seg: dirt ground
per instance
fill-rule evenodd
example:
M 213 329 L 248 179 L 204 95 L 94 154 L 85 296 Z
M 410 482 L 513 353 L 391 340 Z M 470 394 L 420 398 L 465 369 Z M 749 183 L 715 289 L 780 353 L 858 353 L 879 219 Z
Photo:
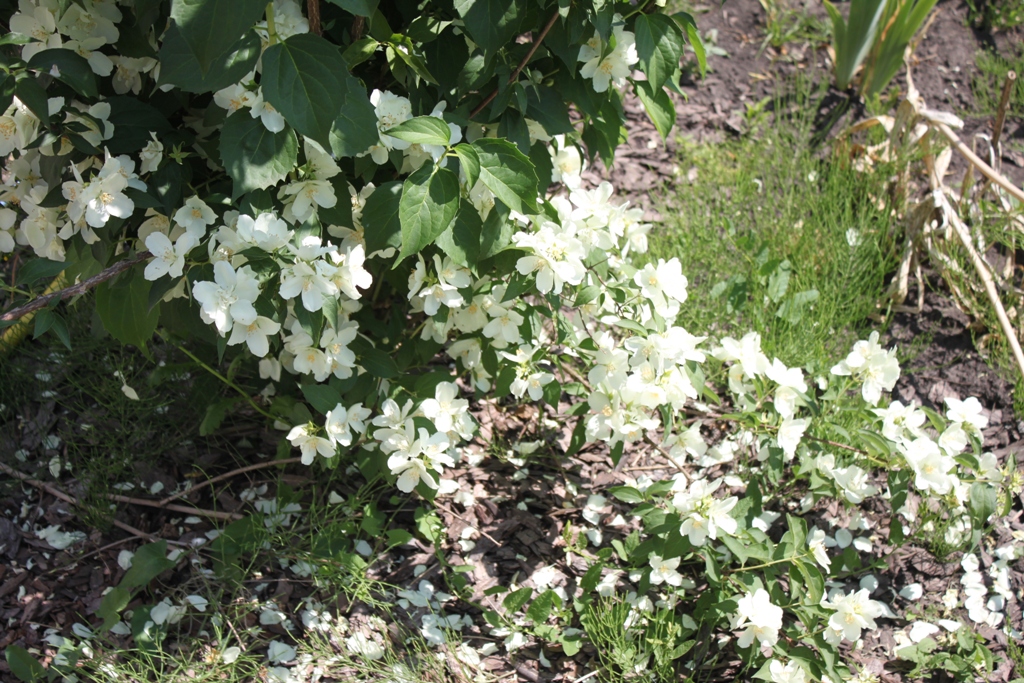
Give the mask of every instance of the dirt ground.
M 595 448 L 568 459 L 543 459 L 530 464 L 531 477 L 520 477 L 514 464 L 491 456 L 477 466 L 464 465 L 451 472 L 466 491 L 477 493 L 476 503 L 462 508 L 446 503 L 440 510 L 449 537 L 452 563 L 474 563 L 473 588 L 478 598 L 492 585 L 531 576 L 539 567 L 554 565 L 559 572 L 554 584 L 572 588 L 587 566 L 580 559 L 567 563 L 562 535 L 568 521 L 579 515 L 588 495 L 644 474 L 656 479 L 673 471 L 651 453 L 627 452 L 620 468 L 613 468 L 605 450 Z M 3 485 L 0 496 L 0 650 L 12 643 L 38 647 L 46 627 L 68 632 L 72 623 L 89 619 L 100 602 L 102 591 L 122 577 L 117 554 L 142 542 L 122 527 L 103 532 L 75 525 L 75 510 L 51 491 Z M 702 33 L 717 29 L 717 44 L 729 57 L 711 56 L 708 78 L 687 84 L 688 101 L 678 103 L 678 134 L 710 143 L 743 132 L 743 108 L 775 93 L 779 83 L 798 69 L 827 69 L 825 45 L 790 45 L 785 54 L 761 47 L 764 14 L 757 0 L 730 0 L 696 16 Z M 989 413 L 985 445 L 1003 456 L 1020 449 L 1024 425 L 1013 416 L 1012 385 L 990 368 L 976 351 L 966 317 L 940 291 L 928 293 L 922 315 L 898 314 L 888 330 L 886 342 L 907 345 L 926 333 L 932 340 L 908 365 L 896 389 L 897 397 L 938 407 L 945 396 L 978 396 Z M 989 119 L 964 116 L 973 108 L 970 91 L 975 51 L 990 41 L 1000 46 L 1024 38 L 1022 33 L 981 36 L 965 27 L 963 6 L 946 0 L 918 50 L 915 83 L 932 107 L 951 110 L 966 118 L 964 139 L 991 126 Z M 636 101 L 628 101 L 630 141 L 618 154 L 613 178 L 619 192 L 650 210 L 659 188 L 679 182 L 676 143 L 663 144 Z M 221 474 L 271 451 L 279 434 L 262 432 L 243 417 L 232 428 L 232 443 L 246 437 L 249 447 L 225 447 L 223 436 L 177 446 L 175 457 L 139 475 L 139 484 L 147 488 L 160 480 L 169 488 L 194 472 L 197 459 L 209 474 Z M 84 417 L 42 396 L 17 408 L 17 418 L 0 424 L 0 461 L 17 467 L 16 450 L 41 451 L 43 462 L 61 449 L 47 450 L 43 439 L 63 424 L 75 424 Z M 548 650 L 552 669 L 539 668 L 536 647 L 529 647 L 512 660 L 498 655 L 484 663 L 496 672 L 509 672 L 526 681 L 572 681 L 594 668 L 597 653 L 587 646 L 572 659 Z M 541 440 L 565 448 L 569 434 L 534 430 L 538 408 L 528 405 L 512 416 L 481 403 L 474 411 L 482 429 L 475 442 L 481 450 L 498 439 Z M 921 550 L 894 554 L 891 572 L 881 579 L 894 587 L 920 581 L 933 602 L 959 576 L 958 562 L 940 564 Z M 182 513 L 122 503 L 115 518 L 141 532 L 186 543 L 221 523 L 207 519 L 182 525 Z M 38 510 L 46 524 L 67 524 L 88 533 L 83 556 L 57 551 L 6 521 L 25 506 Z M 241 491 L 275 478 L 252 471 L 179 501 L 230 514 L 244 510 Z M 416 580 L 436 574 L 439 567 L 431 550 L 422 545 L 416 552 L 378 558 L 376 577 L 398 584 L 412 584 L 415 564 L 428 567 Z M 881 653 L 902 623 L 886 623 L 857 659 L 887 683 L 905 680 Z M 309 582 L 291 580 L 272 565 L 264 568 L 269 594 L 293 609 L 311 590 Z M 457 543 L 467 525 L 481 531 L 472 550 L 459 551 Z M 1024 162 L 1007 156 L 1003 168 L 1019 183 L 1024 176 Z M 312 489 L 311 480 L 296 469 L 286 481 L 298 490 Z M 999 683 L 1015 678 L 1005 660 L 990 680 Z M 1007 123 L 1007 137 L 1024 138 L 1024 120 Z M 598 513 L 606 520 L 625 510 L 610 500 Z M 1019 499 L 1011 515 L 1011 529 L 1024 530 Z M 985 632 L 997 654 L 1006 647 L 1002 634 Z M 836 130 L 864 112 L 854 105 L 836 125 Z M 1017 591 L 1024 585 L 1020 560 L 1012 580 Z M 397 513 L 396 521 L 413 524 L 411 511 Z M 1024 628 L 1019 611 L 1006 616 L 1019 629 Z M 608 175 L 599 166 L 588 172 L 592 181 Z M 0 680 L 13 680 L 1 661 Z M 731 680 L 728 668 L 717 680 Z M 982 554 L 985 568 L 993 559 Z M 17 573 L 15 565 L 32 569 Z

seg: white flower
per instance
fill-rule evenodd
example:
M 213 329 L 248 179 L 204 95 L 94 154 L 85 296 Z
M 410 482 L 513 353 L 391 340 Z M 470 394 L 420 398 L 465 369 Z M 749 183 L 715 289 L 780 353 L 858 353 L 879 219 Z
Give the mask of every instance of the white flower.
M 285 123 L 283 116 L 268 102 L 263 99 L 262 89 L 260 89 L 252 100 L 251 105 L 250 116 L 255 119 L 259 117 L 262 123 L 267 130 L 272 133 L 278 133 L 284 129 Z
M 318 208 L 333 208 L 337 203 L 337 197 L 333 187 L 329 181 L 325 180 L 310 179 L 291 183 L 281 188 L 278 193 L 278 198 L 286 202 L 284 218 L 292 222 L 302 223 L 308 220 Z
M 673 586 L 681 586 L 683 577 L 676 569 L 680 563 L 680 557 L 665 560 L 660 556 L 652 553 L 649 557 L 649 563 L 651 567 L 650 578 L 650 583 L 654 585 L 659 585 L 663 583 Z
M 549 148 L 552 162 L 552 173 L 551 182 L 556 183 L 560 182 L 570 189 L 577 189 L 581 183 L 581 173 L 586 166 L 576 145 L 565 141 L 565 135 L 555 135 Z
M 769 672 L 772 683 L 805 683 L 807 679 L 806 671 L 801 667 L 797 661 L 793 660 L 784 665 L 778 660 L 773 659 L 769 665 Z
M 748 592 L 738 600 L 737 611 L 733 618 L 732 629 L 744 628 L 736 644 L 742 648 L 750 647 L 755 639 L 763 646 L 774 646 L 778 641 L 778 632 L 782 627 L 783 609 L 772 604 L 770 595 L 763 588 L 759 588 L 753 593 Z
M 678 258 L 673 258 L 667 262 L 663 259 L 659 259 L 657 265 L 649 263 L 634 275 L 633 281 L 641 290 L 643 296 L 650 300 L 659 314 L 665 317 L 674 317 L 678 312 L 680 303 L 686 302 L 688 280 L 682 273 L 681 264 Z
M 219 333 L 223 335 L 230 331 L 235 323 L 250 324 L 256 320 L 257 315 L 253 303 L 259 295 L 259 287 L 254 274 L 248 266 L 244 266 L 235 271 L 227 261 L 219 261 L 214 264 L 215 282 L 204 281 L 198 282 L 193 286 L 193 295 L 202 306 L 200 313 L 204 322 L 215 325 Z
M 962 401 L 948 396 L 945 401 L 947 407 L 946 418 L 952 422 L 963 424 L 966 430 L 975 435 L 980 435 L 980 431 L 988 425 L 989 418 L 982 414 L 983 407 L 977 398 L 970 397 Z
M 892 401 L 886 409 L 873 409 L 874 413 L 883 419 L 882 435 L 893 441 L 898 441 L 906 432 L 914 436 L 920 436 L 922 427 L 926 419 L 925 413 L 913 405 L 904 406 L 900 401 Z
M 271 213 L 262 213 L 254 219 L 247 215 L 240 215 L 235 223 L 235 229 L 239 239 L 256 246 L 268 252 L 273 252 L 283 248 L 290 243 L 293 235 L 286 222 Z
M 241 84 L 235 84 L 226 87 L 214 93 L 214 103 L 218 106 L 227 110 L 229 115 L 245 107 L 250 107 L 255 101 L 256 95 Z
M 517 262 L 516 269 L 522 276 L 536 272 L 537 290 L 543 294 L 551 293 L 560 294 L 565 283 L 576 285 L 581 283 L 586 272 L 582 260 L 587 256 L 582 243 L 577 239 L 564 233 L 559 225 L 546 220 L 536 233 L 516 233 L 511 240 L 520 248 L 530 250 L 533 254 L 521 257 Z
M 236 345 L 245 342 L 249 349 L 256 357 L 261 358 L 269 354 L 269 344 L 268 337 L 277 334 L 281 328 L 280 324 L 264 316 L 257 316 L 253 321 L 247 324 L 235 320 L 231 335 L 228 340 L 227 345 Z
M 789 418 L 784 419 L 777 432 L 777 440 L 779 447 L 783 449 L 786 461 L 792 459 L 805 431 L 809 425 L 809 421 L 805 419 L 796 419 Z
M 761 350 L 761 336 L 755 332 L 749 332 L 739 341 L 726 336 L 721 341 L 721 346 L 712 351 L 712 356 L 723 361 L 738 361 L 744 378 L 751 379 L 765 374 L 770 364 L 769 360 Z
M 358 435 L 362 435 L 366 429 L 366 421 L 372 412 L 363 406 L 361 402 L 346 408 L 339 403 L 331 410 L 327 412 L 325 430 L 332 441 L 344 447 L 351 446 L 353 437 L 353 431 Z
M 831 562 L 826 549 L 825 544 L 826 535 L 824 531 L 818 528 L 814 528 L 808 536 L 808 546 L 816 562 L 828 572 Z
M 613 30 L 616 43 L 615 48 L 602 58 L 600 46 L 596 49 L 587 44 L 580 49 L 579 60 L 585 62 L 580 72 L 582 78 L 592 78 L 595 92 L 606 92 L 611 84 L 620 87 L 624 84 L 631 71 L 630 67 L 639 61 L 634 34 L 624 30 L 620 23 Z M 621 22 L 621 17 L 617 16 L 616 22 Z
M 845 595 L 838 591 L 829 598 L 822 601 L 822 606 L 836 610 L 829 618 L 829 628 L 825 632 L 826 639 L 835 644 L 842 638 L 855 643 L 860 637 L 862 629 L 876 629 L 875 619 L 883 615 L 884 611 L 881 604 L 869 598 L 869 593 L 866 589 L 862 589 L 857 592 Z
M 915 474 L 915 486 L 922 491 L 932 490 L 941 495 L 949 492 L 952 488 L 954 479 L 949 473 L 955 466 L 955 462 L 951 456 L 943 454 L 935 442 L 926 437 L 921 437 L 902 445 L 902 451 L 909 464 L 913 467 Z
M 336 449 L 333 443 L 328 439 L 315 434 L 315 428 L 308 424 L 293 427 L 289 432 L 287 437 L 293 447 L 299 448 L 301 452 L 301 462 L 305 465 L 311 465 L 317 453 L 326 458 L 330 458 L 335 455 Z
M 156 280 L 165 275 L 169 275 L 173 278 L 182 277 L 186 254 L 196 245 L 197 241 L 194 236 L 186 232 L 181 235 L 173 245 L 171 241 L 164 233 L 154 232 L 146 237 L 145 246 L 155 256 L 147 265 L 144 272 L 145 280 Z
M 864 400 L 872 405 L 876 405 L 880 399 L 882 391 L 891 391 L 899 377 L 900 370 L 896 355 L 896 348 L 886 351 L 877 343 L 879 333 L 875 331 L 870 334 L 868 340 L 857 341 L 847 358 L 832 368 L 830 373 L 840 376 L 853 376 L 863 382 L 862 393 Z
M 379 165 L 386 163 L 388 159 L 388 152 L 392 149 L 403 150 L 410 148 L 410 143 L 384 134 L 385 131 L 413 117 L 411 103 L 407 98 L 396 95 L 388 91 L 382 91 L 375 89 L 370 96 L 370 100 L 374 107 L 378 119 L 377 126 L 380 135 L 378 144 L 371 146 L 369 150 L 360 155 L 370 154 L 373 161 Z
M 734 496 L 723 499 L 717 499 L 713 497 L 714 492 L 721 486 L 722 480 L 710 482 L 700 478 L 692 482 L 687 490 L 679 491 L 673 499 L 672 504 L 683 518 L 679 533 L 688 537 L 693 546 L 703 546 L 708 538 L 716 541 L 719 531 L 729 535 L 736 534 L 737 522 L 729 513 L 738 502 L 738 498 Z
M 155 133 L 151 132 L 151 139 L 147 144 L 140 152 L 140 157 L 141 161 L 140 168 L 140 173 L 148 173 L 155 172 L 159 166 L 163 157 L 164 148 L 162 143 L 158 140 Z
M 173 218 L 175 222 L 200 239 L 206 235 L 207 227 L 215 222 L 216 214 L 202 199 L 194 195 L 186 200 L 185 204 L 175 212 Z
M 457 385 L 451 382 L 440 382 L 435 388 L 435 396 L 423 401 L 420 408 L 424 415 L 433 422 L 437 431 L 446 433 L 455 431 L 463 421 L 464 416 L 468 416 L 469 405 L 467 400 L 458 398 L 459 392 Z

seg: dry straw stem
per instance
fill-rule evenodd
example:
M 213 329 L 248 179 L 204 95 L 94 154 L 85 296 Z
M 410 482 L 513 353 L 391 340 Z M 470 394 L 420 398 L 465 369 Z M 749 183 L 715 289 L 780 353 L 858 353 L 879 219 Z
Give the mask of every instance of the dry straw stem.
M 921 115 L 932 127 L 946 137 L 955 149 L 959 152 L 993 183 L 1000 186 L 1019 201 L 1024 203 L 1024 191 L 1017 187 L 1004 176 L 999 173 L 980 158 L 944 123 L 931 117 L 928 112 L 922 111 Z

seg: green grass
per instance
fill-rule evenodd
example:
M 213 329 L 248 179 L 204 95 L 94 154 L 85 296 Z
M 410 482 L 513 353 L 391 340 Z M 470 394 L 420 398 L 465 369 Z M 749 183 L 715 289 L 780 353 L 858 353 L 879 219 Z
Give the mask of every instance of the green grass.
M 972 91 L 974 96 L 977 115 L 992 115 L 996 112 L 1007 72 L 1013 69 L 1019 76 L 1012 87 L 1007 114 L 1014 116 L 1024 116 L 1024 44 L 1016 45 L 1016 54 L 1011 53 L 1004 55 L 989 51 L 979 51 L 976 55 L 976 65 L 979 73 L 972 79 Z M 1024 13 L 1024 1 L 1022 4 L 1022 13 Z
M 884 292 L 886 274 L 895 267 L 888 212 L 877 207 L 886 179 L 885 169 L 866 174 L 829 159 L 827 151 L 813 150 L 807 142 L 812 136 L 810 117 L 817 110 L 815 97 L 797 87 L 796 118 L 775 115 L 774 122 L 741 139 L 716 146 L 701 146 L 682 142 L 679 163 L 681 178 L 696 174 L 693 182 L 672 188 L 660 199 L 663 222 L 651 236 L 651 259 L 678 257 L 690 282 L 688 299 L 677 322 L 693 332 L 719 338 L 752 330 L 761 333 L 764 352 L 792 366 L 802 366 L 812 373 L 824 373 L 866 328 Z M 775 111 L 788 109 L 782 99 L 776 101 Z
M 968 23 L 985 31 L 1010 29 L 1024 24 L 1024 0 L 965 0 L 968 7 Z

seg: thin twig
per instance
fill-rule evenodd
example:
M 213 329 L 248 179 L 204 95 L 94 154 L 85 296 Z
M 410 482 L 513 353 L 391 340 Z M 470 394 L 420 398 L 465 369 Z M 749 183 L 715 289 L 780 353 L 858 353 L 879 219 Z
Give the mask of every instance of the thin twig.
M 162 507 L 167 505 L 177 499 L 197 491 L 205 487 L 240 474 L 269 467 L 297 463 L 301 461 L 301 457 L 289 458 L 258 463 L 233 470 L 210 479 L 190 488 L 171 495 L 159 501 L 158 505 Z
M 27 475 L 0 462 L 0 470 L 18 479 L 76 507 L 80 506 L 79 502 L 73 497 L 59 489 L 46 483 L 33 479 Z M 145 540 L 150 541 L 163 540 L 153 535 L 140 530 L 116 519 L 111 519 L 114 526 Z M 176 541 L 166 540 L 170 544 L 183 546 L 187 545 Z
M 147 251 L 143 251 L 130 258 L 120 261 L 103 271 L 77 284 L 37 298 L 21 306 L 0 315 L 0 321 L 9 321 L 18 319 L 27 314 L 46 306 L 55 299 L 60 300 L 82 294 L 97 285 L 116 276 L 140 262 L 149 258 L 153 255 Z
M 552 15 L 537 38 L 533 42 L 530 49 L 514 70 L 507 81 L 507 86 L 515 82 L 518 76 L 532 58 L 549 32 L 553 28 L 555 21 L 559 18 L 559 14 L 556 10 Z M 498 93 L 497 87 L 471 112 L 469 118 L 472 119 L 494 100 Z
M 476 531 L 485 537 L 497 546 L 501 547 L 501 543 L 486 532 L 474 525 L 442 503 L 436 502 L 435 500 L 435 505 L 444 511 L 447 512 L 463 522 L 472 529 Z
M 208 517 L 228 521 L 235 521 L 245 518 L 242 514 L 201 509 L 197 507 L 168 504 L 163 504 L 159 501 L 130 497 L 117 494 L 107 494 L 107 498 L 114 501 L 128 504 L 159 508 L 165 509 L 171 511 Z
M 998 149 L 1005 121 L 1006 112 L 1012 87 L 1017 77 L 1016 72 L 1011 70 L 1006 75 L 999 105 L 997 111 L 993 127 L 992 145 L 996 151 L 997 157 L 999 153 Z
M 683 467 L 675 460 L 673 456 L 659 444 L 655 443 L 649 436 L 645 434 L 644 439 L 647 443 L 655 448 L 681 472 L 684 472 Z

